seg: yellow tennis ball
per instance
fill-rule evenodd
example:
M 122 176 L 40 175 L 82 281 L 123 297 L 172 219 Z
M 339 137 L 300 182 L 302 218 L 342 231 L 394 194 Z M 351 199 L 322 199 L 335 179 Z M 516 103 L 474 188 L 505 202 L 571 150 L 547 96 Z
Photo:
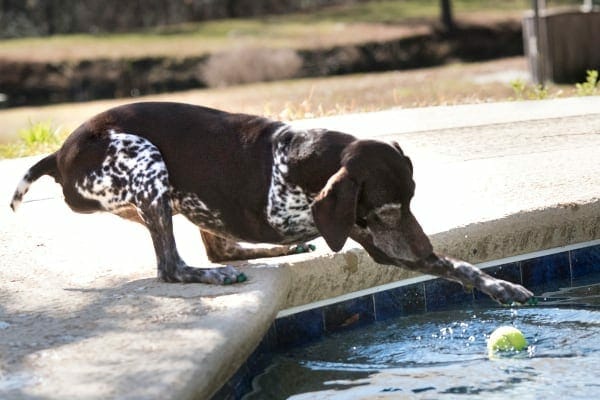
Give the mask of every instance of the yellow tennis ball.
M 496 329 L 490 336 L 487 342 L 488 351 L 492 353 L 510 351 L 520 351 L 526 348 L 528 345 L 527 341 L 521 331 L 511 326 L 503 326 Z

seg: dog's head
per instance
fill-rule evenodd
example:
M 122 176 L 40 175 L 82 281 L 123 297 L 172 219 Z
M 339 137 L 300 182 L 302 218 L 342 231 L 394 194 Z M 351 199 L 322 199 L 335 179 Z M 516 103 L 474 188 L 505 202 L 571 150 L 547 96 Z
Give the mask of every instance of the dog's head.
M 388 143 L 371 140 L 358 140 L 347 146 L 342 154 L 341 167 L 328 181 L 317 197 L 312 207 L 315 224 L 331 249 L 339 252 L 348 237 L 356 239 L 378 263 L 399 264 L 412 263 L 427 259 L 433 255 L 433 249 L 429 240 L 410 210 L 410 203 L 415 191 L 412 163 L 397 143 Z

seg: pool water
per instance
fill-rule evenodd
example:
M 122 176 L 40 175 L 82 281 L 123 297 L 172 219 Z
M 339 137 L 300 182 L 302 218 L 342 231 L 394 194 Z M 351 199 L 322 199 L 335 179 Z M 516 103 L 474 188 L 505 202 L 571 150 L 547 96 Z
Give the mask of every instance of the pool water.
M 318 342 L 276 355 L 270 367 L 253 381 L 253 391 L 244 399 L 319 399 L 454 398 L 466 395 L 470 398 L 503 399 L 515 396 L 519 398 L 576 398 L 587 399 L 596 397 L 600 392 L 600 284 L 572 288 L 549 296 L 536 307 L 471 309 L 429 313 L 392 319 L 349 331 L 329 335 Z M 490 359 L 487 352 L 486 340 L 494 329 L 503 325 L 513 325 L 523 332 L 530 346 L 524 351 Z

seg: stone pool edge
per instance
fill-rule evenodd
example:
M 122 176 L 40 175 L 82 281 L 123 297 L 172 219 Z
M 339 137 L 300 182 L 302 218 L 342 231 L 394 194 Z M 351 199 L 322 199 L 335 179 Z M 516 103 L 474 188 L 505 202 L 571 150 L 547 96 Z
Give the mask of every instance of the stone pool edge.
M 565 205 L 561 204 L 543 209 L 524 211 L 495 220 L 475 223 L 442 232 L 429 234 L 436 252 L 465 260 L 477 264 L 510 257 L 592 241 L 600 237 L 600 199 L 586 203 Z M 363 249 L 357 247 L 338 253 L 281 263 L 291 270 L 291 286 L 283 310 L 389 283 L 422 276 L 422 274 L 405 269 L 392 266 L 383 266 L 374 262 Z

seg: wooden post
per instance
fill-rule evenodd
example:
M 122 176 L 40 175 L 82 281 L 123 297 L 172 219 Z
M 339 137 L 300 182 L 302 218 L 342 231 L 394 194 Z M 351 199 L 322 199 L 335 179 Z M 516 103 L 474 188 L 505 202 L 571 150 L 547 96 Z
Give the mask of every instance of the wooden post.
M 587 12 L 580 7 L 544 12 L 539 3 L 536 11 L 535 3 L 533 9 L 523 20 L 524 44 L 528 57 L 529 67 L 534 83 L 543 84 L 549 81 L 560 83 L 568 83 L 579 82 L 585 78 L 586 70 L 600 70 L 600 15 L 600 11 L 593 8 Z
M 533 49 L 535 54 L 535 70 L 534 79 L 535 83 L 544 86 L 546 81 L 544 60 L 545 58 L 544 40 L 542 36 L 540 25 L 540 10 L 545 9 L 545 0 L 532 0 L 533 4 L 534 18 L 533 20 L 535 37 Z
M 451 0 L 440 0 L 441 12 L 441 20 L 444 27 L 447 32 L 452 32 L 454 29 L 454 22 L 452 13 L 452 9 Z

